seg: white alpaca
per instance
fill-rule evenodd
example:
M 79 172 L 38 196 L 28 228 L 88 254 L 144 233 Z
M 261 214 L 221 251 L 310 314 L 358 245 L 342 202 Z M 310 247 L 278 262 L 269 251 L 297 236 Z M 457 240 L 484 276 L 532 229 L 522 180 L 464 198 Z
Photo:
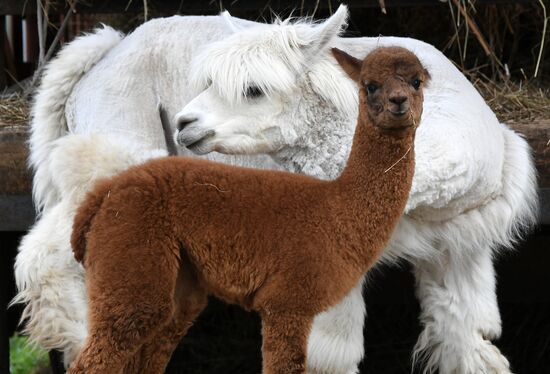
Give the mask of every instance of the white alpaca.
M 500 336 L 500 317 L 496 301 L 494 272 L 491 259 L 499 247 L 512 245 L 520 230 L 533 222 L 536 209 L 536 193 L 533 164 L 525 141 L 500 123 L 465 77 L 435 48 L 417 40 L 401 38 L 363 38 L 343 39 L 336 37 L 346 20 L 347 10 L 343 6 L 327 22 L 316 26 L 306 22 L 265 25 L 227 17 L 177 17 L 150 21 L 117 43 L 118 34 L 108 28 L 73 42 L 51 64 L 35 103 L 30 154 L 36 174 L 34 183 L 37 205 L 45 207 L 41 219 L 24 240 L 15 266 L 21 301 L 27 303 L 28 331 L 33 339 L 47 348 L 62 348 L 67 363 L 73 359 L 86 334 L 85 311 L 81 269 L 73 259 L 69 245 L 70 220 L 81 193 L 99 176 L 112 173 L 160 153 L 167 145 L 156 107 L 160 101 L 174 117 L 179 111 L 177 141 L 196 152 L 267 153 L 272 157 L 208 155 L 215 160 L 258 167 L 279 167 L 324 178 L 336 177 L 346 161 L 357 113 L 355 90 L 327 52 L 334 45 L 361 58 L 378 45 L 399 45 L 414 51 L 433 76 L 425 92 L 423 123 L 417 134 L 416 149 L 417 168 L 407 210 L 387 252 L 386 262 L 408 259 L 414 264 L 424 327 L 416 348 L 417 357 L 424 360 L 426 372 L 457 373 L 509 372 L 509 363 L 489 340 Z M 316 317 L 309 342 L 308 363 L 311 373 L 354 373 L 363 354 L 362 326 L 365 312 L 360 283 L 340 305 Z M 77 170 L 81 164 L 87 165 L 80 178 L 62 178 L 61 170 Z M 94 137 L 54 141 L 67 133 L 107 135 Z M 96 51 L 88 52 L 87 40 L 97 40 Z M 79 193 L 64 196 L 80 185 Z M 52 238 L 49 227 L 60 229 Z M 57 151 L 49 155 L 54 143 Z
M 400 257 L 413 263 L 422 311 L 421 319 L 424 329 L 417 343 L 414 358 L 424 362 L 425 372 L 458 373 L 476 373 L 509 372 L 509 363 L 490 342 L 502 332 L 495 292 L 495 279 L 492 257 L 500 247 L 511 246 L 521 229 L 533 222 L 536 209 L 536 187 L 533 164 L 527 144 L 522 138 L 500 123 L 478 93 L 452 63 L 430 45 L 412 39 L 396 38 L 361 38 L 357 39 L 336 39 L 329 43 L 362 58 L 377 46 L 402 46 L 414 52 L 431 73 L 433 79 L 426 89 L 423 122 L 416 139 L 416 172 L 405 215 L 384 256 L 387 263 L 395 263 Z M 175 141 L 199 154 L 215 151 L 231 154 L 267 153 L 284 169 L 330 179 L 337 177 L 345 164 L 353 131 L 353 119 L 357 116 L 353 91 L 325 49 L 310 48 L 311 38 L 319 38 L 301 30 L 299 26 L 283 26 L 278 29 L 270 29 L 260 33 L 257 29 L 234 25 L 235 34 L 207 46 L 192 62 L 190 75 L 192 87 L 203 91 L 176 115 Z M 314 343 L 318 333 L 324 329 L 333 335 L 339 332 L 329 330 L 336 315 L 358 318 L 362 311 L 342 308 L 319 316 L 310 341 L 310 349 L 333 359 L 327 346 Z M 347 301 L 357 298 L 355 306 L 360 304 L 360 293 L 353 293 Z M 328 127 L 333 128 L 329 136 L 323 131 Z

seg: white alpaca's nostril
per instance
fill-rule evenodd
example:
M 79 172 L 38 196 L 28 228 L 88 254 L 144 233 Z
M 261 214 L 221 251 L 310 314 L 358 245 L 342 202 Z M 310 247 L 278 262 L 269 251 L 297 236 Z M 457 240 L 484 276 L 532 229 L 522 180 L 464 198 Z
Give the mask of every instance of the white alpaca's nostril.
M 184 116 L 186 117 L 182 117 L 178 118 L 177 123 L 177 129 L 180 131 L 190 124 L 197 121 L 199 119 L 195 116 Z

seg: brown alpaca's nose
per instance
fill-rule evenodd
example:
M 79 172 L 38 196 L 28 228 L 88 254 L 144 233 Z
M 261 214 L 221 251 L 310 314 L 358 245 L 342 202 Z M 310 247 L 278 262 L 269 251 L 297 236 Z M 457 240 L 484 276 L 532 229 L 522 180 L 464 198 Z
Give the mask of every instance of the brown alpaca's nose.
M 388 110 L 395 116 L 399 117 L 403 116 L 407 113 L 409 109 L 409 105 L 408 101 L 407 96 L 399 92 L 397 92 L 392 95 L 390 95 L 388 99 L 390 103 Z
M 391 96 L 389 99 L 389 101 L 395 104 L 400 105 L 407 101 L 407 97 L 402 95 L 394 95 L 396 96 Z

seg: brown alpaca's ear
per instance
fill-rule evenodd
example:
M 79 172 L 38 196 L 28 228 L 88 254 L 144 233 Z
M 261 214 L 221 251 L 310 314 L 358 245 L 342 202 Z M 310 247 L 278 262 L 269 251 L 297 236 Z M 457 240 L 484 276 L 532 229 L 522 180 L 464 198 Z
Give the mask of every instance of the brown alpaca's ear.
M 339 64 L 352 80 L 353 80 L 360 85 L 360 76 L 362 61 L 356 58 L 337 48 L 332 48 L 332 52 L 335 58 Z
M 423 81 L 426 83 L 431 80 L 431 76 L 428 71 L 428 70 L 424 68 L 424 77 Z

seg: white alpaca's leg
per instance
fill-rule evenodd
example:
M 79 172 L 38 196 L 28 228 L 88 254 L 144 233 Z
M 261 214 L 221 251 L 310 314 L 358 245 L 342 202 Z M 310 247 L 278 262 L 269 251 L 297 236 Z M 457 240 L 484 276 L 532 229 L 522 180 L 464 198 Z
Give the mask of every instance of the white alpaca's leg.
M 353 374 L 358 372 L 358 366 L 364 355 L 363 336 L 363 329 L 366 311 L 362 293 L 364 281 L 364 276 L 351 292 L 338 304 L 326 311 L 316 316 L 314 320 L 308 341 L 307 374 Z
M 415 358 L 420 366 L 424 366 L 424 372 L 429 373 L 438 372 L 442 374 L 469 374 L 510 373 L 509 362 L 490 341 L 499 337 L 501 332 L 501 321 L 495 293 L 495 276 L 490 248 L 480 248 L 475 251 L 445 251 L 444 255 L 436 262 L 420 261 L 415 263 L 415 274 L 417 282 L 417 293 L 421 306 L 421 321 L 424 327 L 415 348 Z

